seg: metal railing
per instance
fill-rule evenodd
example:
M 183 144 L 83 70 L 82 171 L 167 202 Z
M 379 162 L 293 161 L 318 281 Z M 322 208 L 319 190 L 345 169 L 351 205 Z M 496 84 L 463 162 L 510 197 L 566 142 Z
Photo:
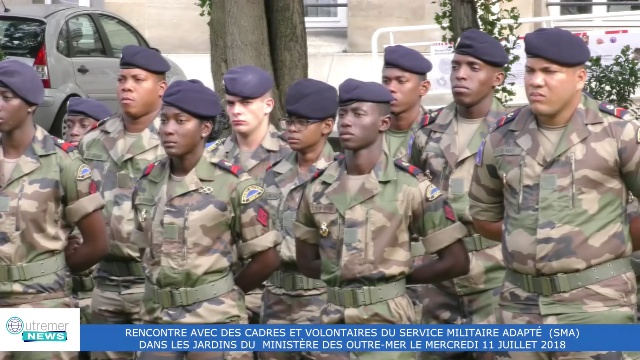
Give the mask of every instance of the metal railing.
M 535 23 L 543 23 L 544 27 L 553 27 L 553 23 L 560 21 L 583 20 L 597 20 L 609 18 L 636 16 L 640 16 L 640 10 L 633 11 L 613 12 L 602 14 L 580 14 L 572 15 L 550 16 L 523 18 L 519 19 L 518 23 L 524 24 Z M 385 46 L 395 45 L 393 33 L 404 32 L 431 30 L 441 30 L 440 26 L 436 24 L 430 25 L 401 26 L 397 27 L 386 27 L 378 29 L 373 33 L 371 40 L 372 57 L 374 61 L 378 59 L 378 46 L 380 36 L 385 33 L 389 33 L 389 44 Z M 437 43 L 441 43 L 441 41 L 431 41 L 429 42 L 424 42 L 402 43 L 402 45 L 409 46 L 428 46 Z M 512 24 L 516 22 L 511 19 L 504 19 L 499 23 L 506 24 Z M 603 25 L 602 23 L 594 22 L 593 26 Z M 582 3 L 583 5 L 590 3 Z

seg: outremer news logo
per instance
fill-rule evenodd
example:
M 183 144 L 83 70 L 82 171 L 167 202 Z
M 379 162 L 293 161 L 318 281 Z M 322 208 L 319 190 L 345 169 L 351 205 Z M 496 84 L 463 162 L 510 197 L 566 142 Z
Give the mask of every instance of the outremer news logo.
M 63 342 L 67 341 L 67 329 L 70 323 L 64 322 L 52 322 L 24 321 L 19 317 L 13 316 L 6 321 L 6 330 L 12 335 L 21 335 L 22 341 L 25 342 Z

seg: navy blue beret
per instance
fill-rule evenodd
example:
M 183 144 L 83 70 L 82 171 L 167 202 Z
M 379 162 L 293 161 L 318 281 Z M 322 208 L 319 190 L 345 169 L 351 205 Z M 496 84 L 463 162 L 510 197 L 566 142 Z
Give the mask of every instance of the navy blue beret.
M 248 99 L 253 99 L 258 98 L 264 95 L 274 87 L 274 79 L 264 70 L 254 66 L 240 66 L 230 69 L 223 77 L 223 84 L 225 88 L 225 92 L 230 95 Z
M 221 101 L 218 95 L 212 90 L 204 85 L 198 80 L 178 80 L 173 82 L 167 89 L 163 96 L 163 103 L 170 106 L 177 108 L 197 118 L 204 119 L 211 119 L 222 113 Z
M 587 45 L 581 38 L 566 30 L 557 28 L 539 28 L 533 32 L 526 34 L 524 38 L 525 52 L 528 57 L 537 58 L 541 58 L 560 65 L 567 66 L 576 66 L 585 64 L 590 57 L 590 51 Z
M 474 29 L 466 30 L 460 37 L 456 46 L 454 52 L 458 54 L 471 56 L 483 62 L 496 67 L 502 67 L 507 64 L 509 60 L 508 55 L 501 43 L 497 39 L 482 31 Z
M 308 119 L 320 120 L 336 116 L 338 108 L 338 92 L 334 87 L 321 81 L 306 78 L 297 81 L 290 86 L 287 92 L 285 103 L 286 112 L 289 116 L 293 115 Z
M 111 116 L 113 112 L 104 104 L 98 101 L 92 99 L 84 98 L 74 97 L 69 99 L 67 110 L 67 114 L 72 115 L 82 115 L 94 120 L 99 121 Z
M 157 50 L 134 45 L 127 45 L 122 50 L 122 55 L 120 61 L 120 68 L 126 69 L 129 68 L 135 68 L 140 69 L 157 74 L 165 74 L 171 69 L 171 65 L 169 63 Z
M 32 67 L 21 61 L 12 59 L 0 61 L 0 82 L 5 87 L 9 89 L 28 104 L 33 105 L 38 105 L 44 100 L 44 88 L 41 77 Z
M 419 52 L 401 45 L 396 45 L 385 48 L 384 59 L 384 67 L 388 67 L 397 68 L 409 72 L 421 75 L 425 75 L 432 70 L 432 63 Z
M 339 104 L 343 106 L 355 102 L 387 103 L 389 103 L 394 100 L 394 98 L 389 91 L 382 84 L 374 82 L 365 82 L 349 78 L 342 83 L 339 87 Z

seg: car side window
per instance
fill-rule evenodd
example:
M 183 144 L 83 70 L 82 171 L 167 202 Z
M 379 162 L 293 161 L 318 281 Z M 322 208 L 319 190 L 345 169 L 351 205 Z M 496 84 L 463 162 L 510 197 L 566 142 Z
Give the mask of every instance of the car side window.
M 70 53 L 71 57 L 102 57 L 107 55 L 102 40 L 95 24 L 89 15 L 79 15 L 68 20 L 68 28 L 70 40 Z
M 123 49 L 125 46 L 130 45 L 146 46 L 146 44 L 141 44 L 140 37 L 137 33 L 136 30 L 126 23 L 116 18 L 105 15 L 98 15 L 99 18 L 110 42 L 115 57 L 120 57 Z
M 59 34 L 57 41 L 56 50 L 62 55 L 68 58 L 70 57 L 69 40 L 69 33 L 68 28 L 66 22 L 62 27 Z

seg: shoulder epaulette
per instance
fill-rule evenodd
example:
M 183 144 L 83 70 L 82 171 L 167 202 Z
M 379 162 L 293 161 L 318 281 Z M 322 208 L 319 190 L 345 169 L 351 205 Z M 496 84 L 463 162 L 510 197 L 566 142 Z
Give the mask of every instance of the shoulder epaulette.
M 425 114 L 421 122 L 420 127 L 421 128 L 425 127 L 435 122 L 442 111 L 443 111 L 444 107 L 443 107 Z
M 52 136 L 53 139 L 56 146 L 57 146 L 67 153 L 71 153 L 77 149 L 75 146 L 70 143 L 58 138 L 54 136 Z
M 101 120 L 96 124 L 95 128 L 99 127 L 103 125 L 108 121 L 113 118 L 115 117 L 112 115 L 108 117 Z
M 395 159 L 394 163 L 398 168 L 412 175 L 417 177 L 423 173 L 420 169 L 412 165 L 405 161 L 400 159 Z
M 318 178 L 326 171 L 327 167 L 319 169 L 318 169 L 314 175 L 312 176 L 311 180 L 314 180 Z
M 210 142 L 205 145 L 205 149 L 208 151 L 212 151 L 214 150 L 222 144 L 223 144 L 226 139 L 227 138 L 221 138 L 223 139 L 219 139 L 212 142 Z
M 339 153 L 334 156 L 334 161 L 337 161 L 342 159 L 346 156 L 344 154 L 340 153 Z
M 142 174 L 141 178 L 143 178 L 149 175 L 155 167 L 157 163 L 158 162 L 153 162 L 155 163 L 150 163 L 145 169 Z
M 266 168 L 266 171 L 268 171 L 273 168 L 273 167 L 278 165 L 284 158 L 285 157 L 282 157 L 280 158 L 271 164 Z
M 228 161 L 223 159 L 215 163 L 219 166 L 225 170 L 239 177 L 239 176 L 245 172 L 242 168 L 241 166 L 233 164 Z
M 609 103 L 605 102 L 601 102 L 599 106 L 599 110 L 603 112 L 614 116 L 622 119 L 628 112 L 628 110 L 622 107 L 618 107 Z
M 511 122 L 516 119 L 518 115 L 522 108 L 519 108 L 501 117 L 495 124 L 491 130 L 491 132 L 505 125 L 506 124 Z

